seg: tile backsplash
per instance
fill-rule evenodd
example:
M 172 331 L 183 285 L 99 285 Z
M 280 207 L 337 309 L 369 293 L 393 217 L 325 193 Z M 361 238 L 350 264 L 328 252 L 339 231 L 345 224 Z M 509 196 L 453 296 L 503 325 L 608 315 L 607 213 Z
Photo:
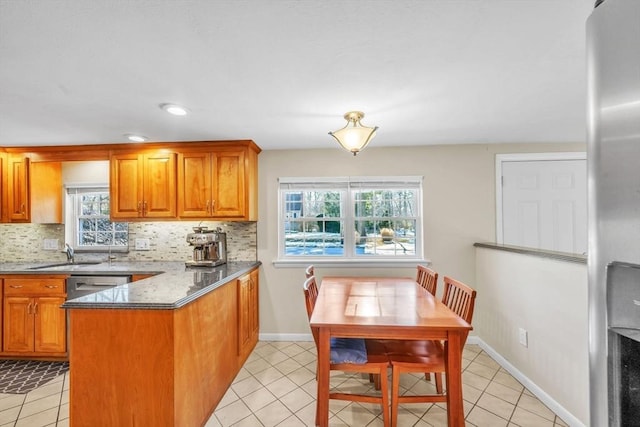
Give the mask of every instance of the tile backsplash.
M 186 235 L 192 231 L 192 227 L 200 225 L 214 229 L 220 226 L 227 234 L 227 261 L 257 261 L 257 222 L 223 222 L 173 221 L 171 222 L 129 222 L 129 236 L 130 248 L 128 253 L 114 253 L 117 260 L 136 261 L 185 261 L 192 257 L 192 248 L 186 241 Z M 66 261 L 66 256 L 62 251 L 65 241 L 65 229 L 63 224 L 0 224 L 0 262 L 59 261 Z M 150 239 L 150 250 L 139 251 L 134 249 L 135 238 Z M 106 258 L 105 253 L 93 253 L 77 252 L 76 259 Z M 44 250 L 44 239 L 58 240 L 58 250 Z

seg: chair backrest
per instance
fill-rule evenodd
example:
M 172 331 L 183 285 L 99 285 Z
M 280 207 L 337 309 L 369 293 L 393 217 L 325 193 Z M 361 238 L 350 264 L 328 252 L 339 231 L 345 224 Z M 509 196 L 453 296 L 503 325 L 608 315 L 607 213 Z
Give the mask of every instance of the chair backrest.
M 317 299 L 318 294 L 318 290 L 316 282 L 315 276 L 311 276 L 304 281 L 303 288 L 305 297 L 306 307 L 309 320 L 310 319 Z
M 311 276 L 304 281 L 303 288 L 305 298 L 306 308 L 309 320 L 310 320 L 314 309 L 318 294 L 318 289 L 315 277 Z M 311 329 L 314 340 L 317 347 L 318 343 L 318 333 L 317 329 L 312 327 Z
M 417 265 L 417 275 L 416 282 L 433 295 L 437 294 L 436 293 L 437 285 L 438 273 L 431 269 L 427 267 L 422 265 Z
M 314 266 L 312 265 L 310 265 L 306 268 L 305 273 L 306 278 L 309 278 L 315 275 L 314 272 Z
M 467 323 L 471 324 L 473 315 L 476 295 L 476 291 L 463 283 L 446 276 L 444 278 L 444 291 L 442 299 L 442 302 L 446 305 L 459 316 L 464 319 Z

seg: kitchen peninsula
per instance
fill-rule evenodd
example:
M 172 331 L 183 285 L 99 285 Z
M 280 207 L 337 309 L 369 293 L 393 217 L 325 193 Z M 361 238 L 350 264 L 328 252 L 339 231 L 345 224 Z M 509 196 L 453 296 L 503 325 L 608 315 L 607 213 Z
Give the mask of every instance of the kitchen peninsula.
M 100 425 L 105 426 L 202 426 L 212 413 L 258 341 L 258 269 L 261 262 L 231 262 L 217 267 L 186 269 L 183 262 L 150 262 L 67 266 L 36 269 L 22 265 L 0 265 L 0 277 L 31 277 L 93 272 L 103 275 L 126 272 L 133 275 L 156 274 L 151 277 L 65 302 L 62 307 L 69 311 L 70 421 L 72 426 Z

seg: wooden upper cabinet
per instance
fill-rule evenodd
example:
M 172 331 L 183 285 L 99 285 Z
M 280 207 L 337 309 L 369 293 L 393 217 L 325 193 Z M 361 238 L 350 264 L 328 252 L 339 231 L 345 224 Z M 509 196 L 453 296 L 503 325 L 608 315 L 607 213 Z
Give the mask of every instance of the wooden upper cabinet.
M 26 157 L 9 155 L 7 163 L 7 220 L 11 222 L 29 222 L 30 218 L 30 214 L 29 175 L 29 159 Z
M 7 179 L 5 175 L 6 169 L 6 154 L 0 151 L 0 222 L 7 222 L 5 217 L 6 213 L 6 197 L 5 199 L 6 191 Z
M 148 218 L 176 218 L 176 162 L 174 153 L 160 153 L 158 154 L 147 154 L 143 155 L 144 166 L 143 181 L 143 193 L 144 199 L 143 206 L 144 216 Z
M 211 216 L 210 206 L 212 197 L 211 188 L 212 177 L 211 154 L 207 152 L 183 152 L 178 154 L 178 216 L 182 218 L 205 218 Z
M 224 151 L 212 153 L 213 178 L 212 187 L 212 216 L 216 218 L 247 218 L 246 205 L 245 174 L 245 150 L 240 151 Z
M 257 220 L 256 184 L 253 180 L 257 174 L 257 154 L 250 148 L 233 149 L 229 148 L 221 148 L 210 151 L 186 151 L 178 153 L 178 217 L 183 218 L 245 220 Z
M 62 164 L 59 162 L 33 162 L 29 164 L 30 174 L 30 218 L 32 223 L 59 224 L 63 222 L 62 213 L 63 190 L 62 177 Z
M 0 148 L 0 222 L 13 222 L 61 223 L 63 202 L 62 161 L 82 160 L 85 156 L 97 159 L 108 155 L 110 162 L 110 218 L 115 221 L 183 219 L 198 220 L 257 221 L 257 175 L 259 147 L 251 140 L 211 141 L 144 144 L 137 147 L 118 145 L 114 150 L 104 144 L 93 150 L 72 152 L 68 147 L 37 147 L 28 151 Z
M 62 223 L 62 171 L 60 162 L 30 162 L 30 158 L 14 155 L 8 155 L 0 165 L 0 170 L 2 178 L 2 184 L 0 191 L 3 197 L 1 220 L 8 222 Z
M 126 220 L 147 218 L 168 219 L 176 218 L 176 157 L 175 153 L 158 152 L 156 153 L 114 153 L 110 160 L 110 184 L 111 218 L 117 220 Z

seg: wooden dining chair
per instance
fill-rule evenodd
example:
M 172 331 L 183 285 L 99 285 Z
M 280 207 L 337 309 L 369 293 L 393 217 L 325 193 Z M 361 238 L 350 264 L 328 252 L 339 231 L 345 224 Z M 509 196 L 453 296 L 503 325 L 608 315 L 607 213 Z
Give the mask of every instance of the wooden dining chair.
M 306 269 L 305 271 L 305 275 L 307 279 L 313 276 L 315 276 L 314 267 L 313 265 L 309 265 Z
M 417 265 L 417 275 L 416 282 L 433 295 L 435 296 L 437 288 L 438 273 L 430 268 L 422 265 Z
M 376 403 L 382 405 L 383 425 L 386 427 L 390 426 L 389 405 L 389 391 L 387 371 L 390 365 L 389 359 L 385 353 L 384 347 L 373 342 L 369 343 L 367 340 L 363 340 L 366 350 L 366 362 L 360 363 L 348 363 L 350 362 L 337 363 L 331 362 L 329 369 L 334 371 L 338 371 L 369 374 L 375 376 L 379 381 L 379 387 L 375 387 L 380 390 L 380 395 L 339 392 L 329 392 L 329 399 L 344 400 L 357 402 Z M 310 321 L 318 294 L 318 289 L 315 277 L 311 276 L 305 280 L 303 287 L 307 311 Z M 340 339 L 332 339 L 332 351 L 335 345 L 342 347 L 350 341 L 355 341 L 360 339 L 352 339 L 342 338 Z M 311 327 L 312 334 L 318 351 L 318 329 Z
M 439 341 L 415 341 L 409 344 L 410 352 L 404 353 L 397 351 L 398 347 L 388 349 L 387 353 L 390 359 L 392 367 L 391 414 L 391 427 L 397 426 L 398 408 L 399 403 L 413 403 L 446 402 L 447 397 L 442 388 L 442 373 L 446 371 L 445 366 L 445 356 L 444 345 Z M 470 325 L 472 320 L 476 295 L 476 291 L 465 284 L 449 277 L 444 276 L 444 290 L 442 301 L 447 306 Z M 434 373 L 436 380 L 436 394 L 430 395 L 413 395 L 401 396 L 399 388 L 401 373 L 426 373 L 428 372 Z

